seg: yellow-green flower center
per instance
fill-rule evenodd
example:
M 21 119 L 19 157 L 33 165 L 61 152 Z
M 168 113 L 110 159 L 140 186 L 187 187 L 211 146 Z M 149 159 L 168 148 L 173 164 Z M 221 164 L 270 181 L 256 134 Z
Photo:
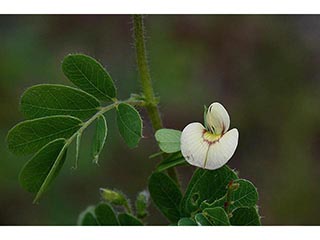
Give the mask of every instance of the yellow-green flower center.
M 209 131 L 204 131 L 203 135 L 203 139 L 209 143 L 211 144 L 219 140 L 220 139 L 222 135 L 220 134 L 215 134 Z

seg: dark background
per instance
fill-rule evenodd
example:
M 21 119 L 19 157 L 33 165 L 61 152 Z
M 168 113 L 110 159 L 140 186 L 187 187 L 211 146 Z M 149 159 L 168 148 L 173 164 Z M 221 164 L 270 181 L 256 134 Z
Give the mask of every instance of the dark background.
M 229 162 L 229 166 L 239 171 L 241 177 L 251 180 L 258 188 L 260 196 L 259 204 L 263 224 L 279 225 L 302 224 L 320 224 L 318 213 L 320 209 L 320 163 L 319 155 L 320 133 L 319 123 L 320 71 L 320 16 L 160 16 L 146 16 L 147 36 L 151 72 L 157 95 L 161 97 L 161 112 L 166 127 L 182 130 L 189 122 L 202 121 L 204 103 L 208 105 L 216 100 L 224 104 L 231 117 L 231 127 L 239 128 L 240 136 L 239 145 L 234 156 Z M 109 136 L 98 166 L 91 164 L 90 147 L 92 132 L 88 130 L 83 139 L 79 169 L 70 170 L 74 163 L 73 150 L 69 151 L 68 160 L 56 181 L 38 205 L 32 205 L 32 195 L 26 192 L 19 186 L 18 174 L 27 158 L 17 157 L 8 152 L 5 141 L 6 132 L 23 118 L 18 109 L 20 96 L 27 87 L 41 83 L 51 83 L 70 84 L 62 73 L 60 64 L 64 56 L 70 53 L 85 53 L 98 59 L 104 64 L 117 84 L 120 99 L 127 98 L 131 92 L 140 92 L 133 45 L 130 16 L 0 16 L 0 211 L 0 225 L 72 225 L 76 223 L 78 214 L 89 205 L 99 202 L 99 186 L 120 189 L 133 199 L 138 191 L 145 189 L 147 179 L 158 161 L 147 157 L 157 151 L 146 113 L 141 112 L 145 121 L 144 136 L 138 148 L 130 151 L 119 136 L 112 113 L 108 114 Z M 152 218 L 147 219 L 149 224 L 166 224 L 164 218 L 151 206 Z M 194 167 L 180 167 L 178 171 L 185 187 Z

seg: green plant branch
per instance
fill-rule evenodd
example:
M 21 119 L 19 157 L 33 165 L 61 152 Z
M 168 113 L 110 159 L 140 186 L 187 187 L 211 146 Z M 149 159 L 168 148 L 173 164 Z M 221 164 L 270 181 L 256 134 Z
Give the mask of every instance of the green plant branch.
M 142 15 L 134 15 L 133 18 L 134 40 L 136 52 L 136 59 L 140 76 L 140 80 L 143 93 L 145 96 L 145 106 L 153 128 L 155 132 L 163 127 L 162 120 L 158 106 L 158 102 L 155 96 L 152 84 L 151 77 L 148 65 L 146 49 L 144 24 Z M 179 183 L 176 171 L 174 168 L 169 168 L 168 171 L 169 176 L 176 182 Z
M 144 32 L 145 34 L 143 19 L 142 15 L 134 15 L 133 19 L 134 23 L 134 34 L 136 53 L 136 58 L 140 76 L 142 90 L 145 96 L 146 104 L 146 108 L 154 129 L 155 131 L 162 128 L 162 122 L 159 111 L 157 101 L 155 97 L 148 65 L 146 51 L 145 39 Z

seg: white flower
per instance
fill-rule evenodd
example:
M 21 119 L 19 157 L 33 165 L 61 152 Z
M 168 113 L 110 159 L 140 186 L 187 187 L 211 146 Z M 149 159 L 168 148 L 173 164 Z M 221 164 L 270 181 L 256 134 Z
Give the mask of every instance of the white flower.
M 211 104 L 204 116 L 205 120 L 205 127 L 200 123 L 196 122 L 188 124 L 184 129 L 181 136 L 181 151 L 186 161 L 192 165 L 203 168 L 212 170 L 217 169 L 225 165 L 235 152 L 238 142 L 239 134 L 237 129 L 235 128 L 228 131 L 230 123 L 230 118 L 225 108 L 220 103 L 216 102 Z

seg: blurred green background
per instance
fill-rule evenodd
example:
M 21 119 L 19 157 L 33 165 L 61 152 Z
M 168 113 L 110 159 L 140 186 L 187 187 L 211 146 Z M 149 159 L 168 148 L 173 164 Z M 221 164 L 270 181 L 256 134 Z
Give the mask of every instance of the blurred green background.
M 161 97 L 161 109 L 165 127 L 182 130 L 189 122 L 202 121 L 204 103 L 208 105 L 216 100 L 224 104 L 231 117 L 231 127 L 237 127 L 240 132 L 239 147 L 228 165 L 239 171 L 241 177 L 251 180 L 258 188 L 260 195 L 259 205 L 263 224 L 273 225 L 284 224 L 319 224 L 320 198 L 320 163 L 319 159 L 320 129 L 319 125 L 320 115 L 320 16 L 186 16 L 159 16 L 146 16 L 147 36 L 151 72 L 157 95 Z M 87 132 L 83 138 L 79 169 L 72 170 L 74 159 L 72 151 L 59 177 L 38 205 L 32 205 L 32 195 L 26 192 L 19 186 L 18 173 L 27 159 L 15 156 L 8 152 L 5 141 L 6 131 L 23 119 L 19 109 L 19 97 L 26 88 L 34 84 L 45 83 L 71 84 L 62 74 L 60 63 L 67 53 L 84 53 L 99 59 L 106 67 L 115 81 L 121 98 L 127 98 L 131 92 L 139 92 L 138 78 L 133 46 L 130 16 L 88 16 L 84 15 L 65 16 L 9 16 L 1 15 L 0 20 L 0 164 L 0 225 L 74 225 L 78 215 L 86 206 L 99 202 L 99 186 L 120 189 L 133 199 L 139 191 L 145 189 L 148 177 L 158 161 L 147 157 L 157 150 L 145 111 L 141 111 L 145 121 L 144 136 L 138 148 L 130 151 L 117 132 L 113 113 L 108 114 L 109 136 L 98 166 L 91 163 L 90 151 L 91 131 Z M 166 224 L 165 220 L 152 205 L 150 211 L 153 217 L 147 219 L 149 224 Z M 184 187 L 192 174 L 194 167 L 180 167 L 178 171 Z

